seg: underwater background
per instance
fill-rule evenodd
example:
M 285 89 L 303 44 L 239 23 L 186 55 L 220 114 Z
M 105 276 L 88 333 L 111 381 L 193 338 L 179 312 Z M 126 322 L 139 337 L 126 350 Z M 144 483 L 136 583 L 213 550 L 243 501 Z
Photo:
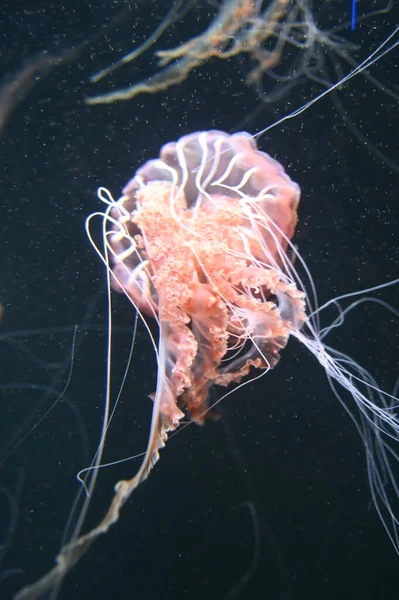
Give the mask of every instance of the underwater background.
M 247 56 L 206 63 L 181 84 L 164 92 L 108 105 L 88 106 L 85 97 L 133 83 L 157 71 L 153 50 L 177 45 L 204 30 L 215 13 L 215 4 L 198 3 L 144 55 L 94 86 L 89 77 L 148 38 L 168 11 L 168 2 L 58 1 L 11 1 L 0 4 L 1 68 L 0 109 L 0 298 L 4 311 L 0 327 L 0 599 L 10 598 L 19 588 L 44 574 L 53 564 L 79 486 L 75 475 L 90 464 L 99 440 L 105 384 L 107 304 L 105 271 L 85 234 L 85 218 L 92 212 L 103 209 L 95 191 L 105 185 L 115 198 L 143 161 L 157 156 L 160 146 L 194 130 L 209 129 L 260 131 L 323 91 L 316 82 L 303 81 L 281 94 L 266 76 L 263 83 L 264 100 L 273 91 L 275 102 L 265 103 L 244 81 L 249 65 Z M 399 592 L 398 558 L 372 505 L 362 442 L 346 410 L 338 403 L 318 362 L 294 340 L 287 345 L 276 368 L 260 380 L 237 391 L 217 406 L 220 418 L 201 427 L 192 424 L 170 439 L 155 470 L 123 509 L 119 523 L 99 540 L 66 579 L 58 598 L 303 600 L 395 600 Z M 321 304 L 333 297 L 398 278 L 399 253 L 397 111 L 397 80 L 397 47 L 369 70 L 387 90 L 359 74 L 334 96 L 325 97 L 301 115 L 276 126 L 259 139 L 259 148 L 279 160 L 302 191 L 295 241 L 314 278 Z M 109 463 L 144 451 L 157 372 L 154 353 L 145 328 L 139 326 L 132 364 L 108 436 L 104 462 Z M 399 334 L 395 318 L 380 306 L 363 303 L 327 341 L 342 350 L 372 372 L 383 388 L 392 392 L 397 376 Z M 342 24 L 341 36 L 360 47 L 353 55 L 361 61 L 394 30 L 398 9 L 364 19 L 351 31 L 349 1 L 315 2 L 314 13 L 325 30 Z M 124 297 L 113 293 L 113 398 L 117 395 L 131 346 L 134 312 Z M 87 528 L 103 517 L 117 479 L 134 475 L 140 458 L 102 470 L 87 521 Z M 35 72 L 20 94 L 11 90 L 22 70 L 34 65 L 43 50 L 58 59 Z M 398 291 L 394 287 L 377 296 L 399 307 Z M 359 16 L 383 7 L 384 3 L 358 3 Z M 336 317 L 334 310 L 323 316 L 326 325 Z M 218 388 L 211 391 L 213 402 L 225 392 Z

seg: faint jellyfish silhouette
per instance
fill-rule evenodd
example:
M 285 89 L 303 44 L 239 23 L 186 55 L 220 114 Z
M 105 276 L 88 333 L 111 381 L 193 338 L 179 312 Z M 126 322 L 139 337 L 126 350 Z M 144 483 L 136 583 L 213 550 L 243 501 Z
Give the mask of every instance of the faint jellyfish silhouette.
M 300 4 L 295 3 L 293 9 L 287 0 L 274 0 L 266 6 L 252 0 L 225 0 L 220 6 L 209 26 L 203 33 L 190 39 L 175 48 L 156 52 L 160 71 L 141 81 L 127 88 L 87 98 L 87 104 L 109 103 L 119 100 L 129 100 L 142 93 L 155 93 L 181 83 L 186 80 L 192 70 L 207 62 L 212 58 L 227 59 L 245 53 L 250 55 L 256 65 L 248 74 L 247 83 L 252 84 L 259 79 L 261 75 L 279 63 L 284 48 L 289 41 L 289 32 L 296 22 Z M 120 67 L 134 60 L 151 46 L 165 30 L 179 18 L 178 9 L 172 9 L 162 24 L 146 42 L 111 66 L 102 70 L 90 79 L 94 84 Z
M 354 52 L 359 48 L 340 34 L 344 27 L 341 23 L 330 30 L 324 30 L 317 24 L 311 3 L 307 0 L 260 2 L 252 0 L 225 0 L 220 5 L 209 25 L 202 33 L 171 49 L 155 51 L 160 70 L 148 77 L 128 87 L 86 98 L 87 104 L 99 104 L 131 99 L 140 94 L 160 92 L 185 81 L 193 70 L 215 58 L 225 60 L 241 55 L 249 56 L 252 65 L 246 69 L 245 80 L 246 84 L 254 87 L 264 102 L 276 102 L 286 95 L 289 90 L 307 79 L 327 88 L 343 77 L 343 66 L 356 67 Z M 91 77 L 91 82 L 96 83 L 116 70 L 133 61 L 150 48 L 169 27 L 184 17 L 187 12 L 195 6 L 194 1 L 185 6 L 182 2 L 175 2 L 162 23 L 145 42 L 110 66 L 103 69 Z M 364 18 L 389 12 L 391 8 L 390 1 L 386 7 L 372 12 Z M 380 85 L 376 79 L 365 73 L 375 84 Z
M 151 424 L 146 452 L 140 468 L 132 479 L 118 481 L 109 509 L 101 522 L 89 532 L 80 535 L 89 498 L 71 541 L 61 549 L 56 566 L 39 581 L 21 590 L 16 599 L 33 598 L 61 583 L 63 578 L 85 553 L 94 541 L 117 521 L 122 507 L 138 485 L 148 477 L 170 432 L 177 428 L 184 413 L 201 424 L 209 410 L 208 395 L 212 385 L 244 384 L 268 372 L 276 363 L 290 336 L 294 336 L 311 351 L 325 370 L 335 394 L 344 403 L 336 384 L 351 394 L 359 414 L 348 408 L 365 442 L 370 484 L 375 505 L 394 546 L 398 551 L 397 522 L 386 482 L 397 492 L 395 477 L 389 463 L 397 458 L 389 445 L 399 440 L 399 421 L 392 407 L 392 396 L 381 391 L 370 374 L 347 356 L 324 345 L 323 341 L 329 331 L 340 324 L 352 305 L 344 310 L 334 298 L 340 314 L 329 328 L 321 329 L 318 318 L 325 306 L 318 307 L 314 285 L 307 267 L 291 240 L 296 225 L 299 188 L 287 175 L 280 164 L 258 149 L 253 137 L 247 133 L 229 135 L 219 131 L 203 131 L 186 136 L 163 147 L 159 158 L 145 163 L 125 187 L 121 198 L 116 203 L 103 187 L 98 195 L 109 205 L 105 213 L 95 213 L 88 218 L 87 227 L 89 234 L 92 217 L 100 216 L 103 222 L 104 251 L 97 249 L 108 270 L 113 289 L 126 294 L 148 327 L 147 317 L 156 319 L 159 327 L 159 342 L 155 343 L 158 369 Z M 109 417 L 107 412 L 102 438 L 91 473 L 93 478 L 88 487 L 92 490 L 104 447 Z M 304 270 L 303 278 L 293 266 L 295 259 Z
M 7 578 L 23 574 L 23 570 L 17 567 L 3 568 L 3 563 L 9 547 L 12 543 L 13 538 L 18 520 L 18 507 L 20 498 L 25 482 L 25 474 L 23 468 L 18 468 L 13 491 L 0 485 L 0 506 L 2 507 L 1 514 L 5 519 L 4 525 L 2 524 L 0 543 L 0 584 L 2 584 Z M 3 533 L 3 526 L 5 526 L 5 530 Z

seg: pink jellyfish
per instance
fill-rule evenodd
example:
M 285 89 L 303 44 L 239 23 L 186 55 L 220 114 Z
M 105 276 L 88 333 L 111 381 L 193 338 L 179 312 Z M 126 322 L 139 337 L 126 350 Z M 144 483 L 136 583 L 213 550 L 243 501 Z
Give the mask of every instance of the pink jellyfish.
M 103 187 L 98 194 L 109 206 L 105 213 L 96 213 L 87 220 L 89 232 L 91 217 L 102 215 L 105 253 L 99 252 L 108 268 L 113 289 L 125 293 L 145 322 L 148 317 L 156 319 L 159 326 L 157 353 L 158 373 L 148 445 L 140 468 L 132 479 L 119 481 L 107 513 L 96 527 L 81 536 L 80 531 L 88 504 L 84 508 L 72 541 L 62 548 L 55 567 L 41 579 L 18 593 L 17 600 L 31 599 L 56 586 L 96 539 L 118 520 L 121 509 L 133 491 L 149 474 L 170 431 L 176 429 L 185 414 L 200 424 L 209 412 L 209 391 L 212 385 L 224 386 L 240 382 L 258 368 L 265 373 L 275 366 L 290 336 L 294 336 L 310 350 L 324 368 L 336 396 L 343 401 L 336 383 L 349 392 L 356 404 L 360 418 L 349 410 L 365 443 L 370 485 L 376 509 L 395 547 L 399 553 L 397 521 L 387 490 L 387 483 L 398 490 L 390 461 L 398 457 L 389 445 L 399 440 L 399 421 L 393 410 L 394 397 L 381 391 L 370 374 L 347 356 L 325 345 L 323 341 L 330 330 L 340 325 L 345 315 L 357 302 L 343 310 L 338 300 L 362 293 L 357 292 L 336 298 L 319 308 L 309 270 L 291 240 L 295 230 L 300 191 L 278 162 L 258 149 L 253 137 L 246 133 L 228 134 L 218 131 L 192 133 L 162 147 L 159 158 L 145 163 L 124 188 L 121 198 L 116 203 Z M 340 314 L 329 327 L 321 329 L 318 320 L 321 311 L 333 303 Z M 106 419 L 89 489 L 93 490 L 97 469 L 100 465 L 108 423 Z M 293 264 L 294 257 L 303 268 L 312 296 Z M 372 289 L 398 283 L 394 281 Z
M 228 134 L 218 131 L 193 133 L 163 147 L 159 159 L 148 161 L 124 188 L 122 196 L 109 213 L 113 224 L 108 240 L 112 267 L 112 284 L 115 290 L 125 292 L 138 310 L 157 319 L 159 324 L 158 384 L 154 399 L 154 424 L 149 445 L 148 462 L 153 465 L 167 432 L 177 426 L 186 408 L 192 420 L 202 423 L 207 412 L 209 387 L 216 384 L 224 386 L 239 381 L 250 372 L 251 367 L 267 370 L 275 366 L 292 330 L 300 329 L 305 319 L 303 296 L 284 273 L 287 245 L 295 230 L 300 189 L 286 174 L 282 166 L 268 155 L 258 150 L 253 137 L 246 133 Z

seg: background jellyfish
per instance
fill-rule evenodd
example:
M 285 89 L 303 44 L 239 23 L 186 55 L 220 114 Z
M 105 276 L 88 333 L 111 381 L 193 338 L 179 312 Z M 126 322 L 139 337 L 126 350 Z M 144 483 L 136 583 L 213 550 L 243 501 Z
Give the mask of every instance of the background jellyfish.
M 138 594 L 202 597 L 226 597 L 255 560 L 256 568 L 240 593 L 243 599 L 261 590 L 275 598 L 285 590 L 304 598 L 310 588 L 320 597 L 340 598 L 397 593 L 397 559 L 371 507 L 362 447 L 354 428 L 332 394 L 321 370 L 315 369 L 314 360 L 296 343 L 287 346 L 282 363 L 260 384 L 223 402 L 224 418 L 203 428 L 190 427 L 170 441 L 161 465 L 124 511 L 123 524 L 87 556 L 81 567 L 67 579 L 60 597 L 103 597 L 135 586 Z M 92 49 L 96 61 L 83 53 L 79 64 L 62 67 L 34 89 L 9 120 L 1 144 L 3 217 L 0 287 L 5 308 L 1 331 L 68 326 L 69 334 L 57 333 L 50 342 L 39 332 L 30 351 L 40 346 L 44 364 L 64 360 L 71 352 L 71 330 L 84 322 L 87 306 L 105 279 L 82 230 L 85 216 L 99 207 L 93 192 L 100 183 L 109 185 L 117 195 L 135 166 L 156 155 L 160 145 L 196 129 L 222 127 L 230 132 L 258 103 L 217 61 L 159 99 L 150 95 L 133 103 L 88 108 L 79 103 L 91 73 L 114 58 L 110 39 Z M 397 276 L 397 242 L 396 177 L 352 138 L 331 103 L 327 100 L 268 134 L 260 147 L 281 160 L 304 191 L 295 241 L 311 266 L 322 301 L 351 289 L 369 286 Z M 17 469 L 23 466 L 27 475 L 20 499 L 18 524 L 2 568 L 23 567 L 25 579 L 5 579 L 2 594 L 6 597 L 43 572 L 43 566 L 53 563 L 77 489 L 76 472 L 87 466 L 73 413 L 59 404 L 3 468 L 1 485 L 15 486 Z M 6 14 L 8 38 L 3 54 L 9 72 L 17 72 L 23 53 L 41 51 L 59 33 L 72 42 L 116 13 L 107 1 L 95 3 L 95 12 L 73 2 L 61 14 L 48 4 L 45 11 L 22 13 L 14 4 Z M 154 390 L 152 350 L 146 334 L 139 328 L 132 367 L 111 427 L 104 461 L 117 460 L 144 451 L 151 401 L 145 398 Z M 393 387 L 397 341 L 394 321 L 375 306 L 363 304 L 334 335 L 332 342 L 368 366 L 385 388 Z M 91 329 L 84 336 L 85 345 L 77 352 L 67 395 L 78 407 L 88 430 L 90 456 L 95 452 L 101 423 L 105 332 Z M 345 102 L 354 121 L 372 134 L 371 112 L 379 125 L 376 138 L 386 154 L 395 159 L 394 127 L 397 106 L 367 81 L 352 79 Z M 131 342 L 133 315 L 126 310 L 126 300 L 115 293 L 114 390 L 122 379 Z M 1 393 L 1 437 L 7 441 L 32 408 L 24 391 Z M 135 470 L 137 460 L 101 471 L 89 521 L 101 516 L 115 480 Z M 1 383 L 34 382 L 33 366 L 12 374 L 9 362 L 17 363 L 2 342 Z M 376 28 L 359 25 L 353 37 L 373 46 L 392 30 L 381 20 Z M 390 87 L 394 85 L 393 53 L 373 67 L 373 73 Z M 157 16 L 139 13 L 136 30 L 146 36 L 153 30 Z M 118 42 L 126 52 L 131 48 L 131 22 L 119 25 Z M 104 326 L 105 300 L 99 299 L 92 324 Z M 350 6 L 332 5 L 331 14 L 339 23 Z M 262 128 L 270 122 L 267 115 L 251 123 L 251 131 Z M 299 107 L 304 99 L 293 90 L 290 101 Z M 397 305 L 394 289 L 380 296 Z M 123 72 L 113 75 L 117 86 L 127 83 Z M 138 78 L 148 73 L 148 64 L 138 63 Z M 156 576 L 148 576 L 148 563 L 156 564 Z M 27 48 L 21 51 L 21 28 L 30 33 L 23 38 Z M 225 422 L 230 424 L 231 437 L 225 435 Z
M 136 69 L 131 68 L 146 51 L 153 51 L 157 61 L 157 69 L 150 75 L 119 88 L 88 96 L 86 102 L 91 105 L 131 100 L 142 94 L 155 94 L 181 84 L 196 70 L 215 60 L 227 61 L 226 71 L 240 73 L 244 83 L 255 90 L 261 101 L 254 113 L 259 114 L 267 105 L 273 114 L 279 114 L 279 104 L 295 89 L 305 97 L 312 98 L 320 88 L 327 88 L 339 81 L 365 57 L 361 42 L 354 40 L 353 32 L 362 22 L 370 24 L 373 18 L 390 20 L 389 15 L 394 5 L 390 0 L 386 5 L 376 5 L 360 14 L 355 22 L 351 22 L 351 36 L 346 35 L 350 26 L 343 15 L 339 22 L 332 16 L 331 3 L 326 2 L 316 7 L 306 0 L 255 2 L 251 0 L 225 0 L 214 6 L 212 15 L 206 14 L 204 29 L 190 26 L 190 18 L 202 24 L 202 4 L 194 1 L 185 3 L 176 0 L 161 22 L 142 44 L 136 44 L 134 49 L 121 57 L 117 55 L 110 66 L 103 68 L 91 77 L 91 83 L 97 83 L 128 64 L 136 77 Z M 397 169 L 396 163 L 371 141 L 351 118 L 338 95 L 334 91 L 330 97 L 350 131 L 354 135 L 393 170 Z M 176 47 L 160 48 L 157 41 L 167 32 L 180 26 L 185 34 L 185 41 L 179 40 Z M 363 76 L 394 100 L 398 101 L 398 92 L 388 87 L 368 70 L 364 70 Z M 244 119 L 245 124 L 251 116 L 250 112 Z M 190 31 L 198 33 L 186 35 Z
M 155 51 L 159 69 L 149 77 L 124 88 L 90 97 L 86 100 L 90 105 L 133 99 L 139 94 L 156 93 L 183 82 L 193 70 L 213 59 L 227 60 L 242 55 L 248 55 L 252 63 L 248 68 L 245 80 L 247 84 L 255 86 L 266 102 L 273 102 L 284 96 L 286 91 L 300 84 L 305 79 L 327 86 L 343 77 L 342 63 L 354 67 L 356 63 L 352 54 L 358 49 L 356 45 L 338 34 L 346 28 L 339 24 L 330 30 L 322 28 L 317 22 L 328 22 L 324 14 L 328 9 L 328 3 L 320 9 L 319 14 L 307 0 L 258 2 L 250 0 L 223 0 L 215 9 L 208 26 L 202 31 L 173 48 Z M 92 76 L 91 81 L 95 83 L 122 67 L 134 61 L 154 45 L 167 30 L 184 19 L 188 12 L 200 13 L 200 3 L 175 1 L 161 23 L 147 40 L 132 51 Z M 388 14 L 392 7 L 392 2 L 375 9 L 369 16 Z M 262 82 L 269 77 L 267 91 L 263 91 Z M 335 74 L 334 81 L 330 80 L 331 72 Z M 368 15 L 361 15 L 360 20 L 366 19 Z

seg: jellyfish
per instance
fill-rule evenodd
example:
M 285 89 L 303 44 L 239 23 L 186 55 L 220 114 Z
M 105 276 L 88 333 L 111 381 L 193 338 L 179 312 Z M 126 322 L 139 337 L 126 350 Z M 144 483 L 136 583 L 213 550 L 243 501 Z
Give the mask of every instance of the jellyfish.
M 308 0 L 273 0 L 269 2 L 256 2 L 252 0 L 223 0 L 217 8 L 208 26 L 202 32 L 173 48 L 155 51 L 158 70 L 149 76 L 124 88 L 87 97 L 86 102 L 91 105 L 130 100 L 141 94 L 155 94 L 181 84 L 189 77 L 191 73 L 213 59 L 230 60 L 239 56 L 249 57 L 243 79 L 247 85 L 253 87 L 264 103 L 276 103 L 292 89 L 306 81 L 311 81 L 325 88 L 342 79 L 345 67 L 355 68 L 357 64 L 354 55 L 359 46 L 341 36 L 345 25 L 340 22 L 329 30 L 324 28 L 318 23 L 317 12 Z M 130 52 L 107 67 L 102 69 L 91 77 L 91 83 L 97 83 L 120 68 L 136 60 L 156 43 L 163 33 L 185 17 L 188 12 L 197 8 L 194 1 L 185 4 L 178 0 L 172 4 L 167 15 L 149 38 Z M 393 5 L 390 1 L 386 7 L 380 8 L 362 16 L 359 21 L 376 15 L 389 13 Z M 385 88 L 374 77 L 365 73 L 378 87 Z
M 145 162 L 126 185 L 119 200 L 115 201 L 105 188 L 99 188 L 99 196 L 107 205 L 106 213 L 93 213 L 86 223 L 90 237 L 93 218 L 100 217 L 103 223 L 104 248 L 96 248 L 106 266 L 112 289 L 125 295 L 135 308 L 149 331 L 151 319 L 158 324 L 158 342 L 154 341 L 158 366 L 156 390 L 152 396 L 152 418 L 145 455 L 135 477 L 117 482 L 110 507 L 99 524 L 83 535 L 77 527 L 71 542 L 62 548 L 55 567 L 40 580 L 18 592 L 17 599 L 33 598 L 58 585 L 98 537 L 106 533 L 118 519 L 122 508 L 135 489 L 148 477 L 171 433 L 177 429 L 184 416 L 200 424 L 212 415 L 209 395 L 213 386 L 242 386 L 267 373 L 274 367 L 290 338 L 296 338 L 313 354 L 325 370 L 335 394 L 342 401 L 341 387 L 352 395 L 358 414 L 350 411 L 365 445 L 372 496 L 378 512 L 395 548 L 399 547 L 395 513 L 386 487 L 389 483 L 396 489 L 395 477 L 389 463 L 397 456 L 391 445 L 399 440 L 399 425 L 395 397 L 382 391 L 369 373 L 346 355 L 326 345 L 324 341 L 329 332 L 340 325 L 353 306 L 342 310 L 339 297 L 320 307 L 307 266 L 291 239 L 295 231 L 300 190 L 277 161 L 259 149 L 253 136 L 245 132 L 233 134 L 213 130 L 192 133 L 162 147 L 159 158 Z M 320 328 L 319 315 L 331 303 L 338 308 L 338 316 L 329 328 Z M 107 416 L 88 489 L 93 490 L 97 468 L 100 464 L 109 420 Z M 303 267 L 307 283 L 294 264 Z
M 114 224 L 108 237 L 114 289 L 125 292 L 138 311 L 156 318 L 159 326 L 158 381 L 154 401 L 153 419 L 147 454 L 134 485 L 146 477 L 158 457 L 169 431 L 175 429 L 186 410 L 192 420 L 202 423 L 208 411 L 208 393 L 211 386 L 238 383 L 254 368 L 269 370 L 275 366 L 292 330 L 300 329 L 305 319 L 303 295 L 290 280 L 282 275 L 287 245 L 294 232 L 299 194 L 299 187 L 290 180 L 279 163 L 266 154 L 258 151 L 252 137 L 246 133 L 230 135 L 217 131 L 195 133 L 163 147 L 159 159 L 147 162 L 124 189 L 122 197 L 109 213 L 110 220 Z
M 253 137 L 246 133 L 230 135 L 219 131 L 193 133 L 162 148 L 160 158 L 146 163 L 125 187 L 121 199 L 111 203 L 104 219 L 109 228 L 105 233 L 112 288 L 126 294 L 144 320 L 148 316 L 157 319 L 159 330 L 157 387 L 153 399 L 152 421 L 146 453 L 138 473 L 130 480 L 117 482 L 115 495 L 107 514 L 99 525 L 64 548 L 58 558 L 56 567 L 38 583 L 21 591 L 17 598 L 33 598 L 55 584 L 64 575 L 100 534 L 105 533 L 118 518 L 120 510 L 135 488 L 146 479 L 155 463 L 170 431 L 175 430 L 185 413 L 194 421 L 202 424 L 208 412 L 208 397 L 211 386 L 239 383 L 256 368 L 267 372 L 276 365 L 293 329 L 300 329 L 306 319 L 304 296 L 286 271 L 288 245 L 295 229 L 300 188 L 291 180 L 277 161 L 258 149 Z
M 262 5 L 251 0 L 223 0 L 208 28 L 198 36 L 194 36 L 185 43 L 173 49 L 158 52 L 160 71 L 148 78 L 127 88 L 87 98 L 87 104 L 109 103 L 118 100 L 129 100 L 142 93 L 156 93 L 183 82 L 195 68 L 199 67 L 212 58 L 227 59 L 248 51 L 259 66 L 250 73 L 249 80 L 255 78 L 255 72 L 263 72 L 279 63 L 282 50 L 286 43 L 286 34 L 283 23 L 290 11 L 286 0 L 275 0 L 266 8 L 262 9 Z M 125 64 L 133 61 L 150 47 L 172 24 L 181 19 L 192 6 L 191 2 L 182 10 L 182 2 L 175 2 L 162 23 L 144 43 L 109 67 L 103 69 L 91 78 L 93 84 Z M 264 50 L 260 47 L 268 41 L 274 45 L 273 50 Z M 282 43 L 274 43 L 279 37 L 282 33 Z M 294 21 L 297 11 L 295 7 L 295 16 L 288 21 Z M 286 27 L 290 29 L 291 23 Z

